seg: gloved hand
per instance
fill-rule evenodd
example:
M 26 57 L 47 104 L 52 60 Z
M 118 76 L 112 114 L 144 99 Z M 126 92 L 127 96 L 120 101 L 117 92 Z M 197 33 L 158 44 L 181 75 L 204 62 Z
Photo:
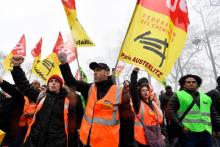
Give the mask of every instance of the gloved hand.
M 63 52 L 59 52 L 58 55 L 59 61 L 60 59 L 61 64 L 63 64 L 67 63 L 67 54 Z

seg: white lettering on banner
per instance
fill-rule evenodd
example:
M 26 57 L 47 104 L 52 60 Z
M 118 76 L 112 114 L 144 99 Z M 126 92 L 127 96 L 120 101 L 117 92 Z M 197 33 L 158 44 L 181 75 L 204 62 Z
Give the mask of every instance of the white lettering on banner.
M 24 48 L 22 44 L 20 43 L 18 43 L 14 49 L 14 50 L 16 53 L 16 55 L 23 55 L 24 53 Z
M 76 55 L 74 49 L 75 51 L 74 45 L 70 42 L 66 42 L 68 43 L 62 44 L 58 47 L 58 53 L 63 52 L 67 55 L 67 59 L 69 63 L 70 62 L 74 59 Z
M 171 4 L 171 0 L 166 0 L 167 7 L 173 12 L 176 10 L 178 1 L 180 1 L 179 6 L 179 7 L 182 11 L 187 13 L 187 8 L 186 1 L 184 0 L 173 0 L 175 1 L 173 5 Z

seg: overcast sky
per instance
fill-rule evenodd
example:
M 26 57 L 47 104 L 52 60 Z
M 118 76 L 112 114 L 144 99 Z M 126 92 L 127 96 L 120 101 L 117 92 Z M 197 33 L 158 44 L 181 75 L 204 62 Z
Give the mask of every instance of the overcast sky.
M 8 54 L 16 44 L 20 38 L 22 34 L 26 34 L 26 44 L 28 61 L 34 60 L 31 56 L 31 50 L 39 40 L 41 36 L 43 38 L 42 57 L 45 57 L 52 52 L 53 47 L 57 38 L 58 32 L 61 31 L 64 37 L 64 41 L 68 39 L 70 34 L 69 28 L 61 0 L 0 0 L 0 50 Z M 88 65 L 91 61 L 105 62 L 110 65 L 111 68 L 115 66 L 118 54 L 130 21 L 136 2 L 136 0 L 76 0 L 76 7 L 79 20 L 89 36 L 97 46 L 93 47 L 83 48 L 78 48 L 79 60 L 80 64 L 91 77 L 92 72 L 89 70 Z M 189 7 L 189 12 L 190 20 L 192 17 L 196 18 Z M 194 23 L 195 19 L 190 22 Z M 192 2 L 197 0 L 191 0 Z
M 70 32 L 66 17 L 61 0 L 0 0 L 0 46 L 0 50 L 8 54 L 17 43 L 23 33 L 26 35 L 27 55 L 29 61 L 32 60 L 31 51 L 40 37 L 43 37 L 42 57 L 44 57 L 51 53 L 59 31 L 61 31 L 64 37 L 64 41 L 68 39 Z M 112 67 L 115 65 L 120 47 L 126 32 L 132 14 L 137 0 L 76 0 L 76 3 L 78 18 L 87 33 L 96 45 L 95 47 L 82 48 L 78 48 L 80 66 L 81 64 L 87 72 L 89 62 L 93 61 L 104 62 L 108 63 Z
M 27 56 L 30 56 L 30 51 L 39 39 L 41 37 L 43 37 L 43 58 L 51 52 L 57 37 L 59 31 L 63 32 L 64 40 L 67 39 L 70 32 L 68 26 L 65 13 L 62 5 L 61 0 L 0 0 L 0 20 L 1 24 L 0 31 L 0 50 L 4 50 L 8 54 L 16 44 L 23 33 L 26 35 L 27 45 Z M 88 48 L 78 48 L 79 52 L 83 50 L 87 51 L 79 55 L 82 61 L 85 60 L 84 53 L 89 53 L 90 57 L 95 56 L 102 56 L 102 53 L 109 49 L 115 50 L 120 48 L 121 42 L 124 37 L 131 16 L 136 2 L 135 0 L 80 0 L 76 2 L 77 8 L 78 18 L 87 33 L 96 45 L 96 47 Z

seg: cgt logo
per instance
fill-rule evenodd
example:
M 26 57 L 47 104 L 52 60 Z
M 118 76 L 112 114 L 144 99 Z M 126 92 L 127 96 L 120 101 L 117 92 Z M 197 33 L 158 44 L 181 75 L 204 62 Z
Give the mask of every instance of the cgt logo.
M 187 5 L 185 0 L 174 0 L 174 2 L 171 0 L 167 0 L 166 2 L 167 6 L 172 12 L 176 11 L 178 3 L 179 1 L 179 6 L 180 10 L 186 13 L 187 13 Z

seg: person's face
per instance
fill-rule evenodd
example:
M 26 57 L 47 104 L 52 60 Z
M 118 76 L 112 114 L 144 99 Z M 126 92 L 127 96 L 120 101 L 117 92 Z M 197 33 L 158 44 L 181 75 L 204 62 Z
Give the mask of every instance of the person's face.
M 38 90 L 40 87 L 40 83 L 37 81 L 33 81 L 31 84 L 34 88 Z
M 172 89 L 171 88 L 167 88 L 169 89 L 166 89 L 166 93 L 172 93 Z
M 51 79 L 48 84 L 48 87 L 49 91 L 57 93 L 59 93 L 61 87 L 60 82 L 56 79 Z
M 141 88 L 140 93 L 142 98 L 144 99 L 148 99 L 149 97 L 149 89 L 145 86 Z
M 109 71 L 107 71 L 98 67 L 94 69 L 94 81 L 97 82 L 103 81 L 108 79 Z
M 188 90 L 193 91 L 197 90 L 198 86 L 198 85 L 195 79 L 191 77 L 185 79 L 185 84 L 183 85 L 184 89 Z
M 129 90 L 129 86 L 130 84 L 126 79 L 126 82 L 125 80 L 123 84 L 124 88 L 126 88 L 128 90 Z

